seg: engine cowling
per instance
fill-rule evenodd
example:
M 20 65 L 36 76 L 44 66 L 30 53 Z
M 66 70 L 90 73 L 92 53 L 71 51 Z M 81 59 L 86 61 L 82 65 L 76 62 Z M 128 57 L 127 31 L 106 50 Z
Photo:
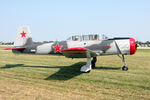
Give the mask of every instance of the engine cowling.
M 135 39 L 130 37 L 126 37 L 122 38 L 118 38 L 108 39 L 111 41 L 115 41 L 112 47 L 109 51 L 109 52 L 106 53 L 113 54 L 118 54 L 127 55 L 131 55 L 135 54 L 137 46 L 136 42 L 135 44 Z

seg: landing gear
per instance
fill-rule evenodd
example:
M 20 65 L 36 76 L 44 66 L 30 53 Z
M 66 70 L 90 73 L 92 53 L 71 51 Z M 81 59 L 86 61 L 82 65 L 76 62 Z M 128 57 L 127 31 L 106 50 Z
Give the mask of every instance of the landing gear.
M 89 52 L 87 51 L 86 53 L 87 57 L 87 61 L 86 65 L 82 66 L 80 70 L 82 73 L 89 73 L 91 69 L 91 56 Z
M 128 69 L 128 67 L 127 66 L 123 66 L 122 69 L 122 70 L 127 71 Z
M 94 56 L 92 62 L 91 60 L 92 68 L 95 68 L 95 65 L 97 61 L 97 58 L 95 57 Z
M 122 60 L 124 63 L 124 67 L 123 65 L 122 70 L 127 71 L 128 69 L 125 59 L 124 55 L 122 55 Z

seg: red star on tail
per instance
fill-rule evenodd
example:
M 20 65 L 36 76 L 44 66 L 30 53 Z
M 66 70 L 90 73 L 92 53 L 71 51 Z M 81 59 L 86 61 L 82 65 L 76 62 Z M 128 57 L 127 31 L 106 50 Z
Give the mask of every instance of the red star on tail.
M 55 48 L 55 54 L 57 51 L 61 52 L 60 48 L 63 46 L 59 46 L 58 42 L 57 45 L 52 48 Z
M 26 33 L 24 33 L 24 30 L 21 34 L 20 32 L 21 36 L 22 37 L 26 37 Z

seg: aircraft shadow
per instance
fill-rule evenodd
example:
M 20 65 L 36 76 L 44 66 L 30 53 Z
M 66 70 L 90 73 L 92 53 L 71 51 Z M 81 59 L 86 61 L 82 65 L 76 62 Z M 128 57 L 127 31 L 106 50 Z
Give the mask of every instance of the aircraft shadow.
M 120 67 L 115 68 L 113 67 L 105 67 L 99 66 L 101 67 L 95 67 L 94 69 L 107 70 L 120 70 Z
M 51 75 L 44 79 L 45 80 L 62 80 L 63 81 L 68 80 L 81 74 L 82 74 L 80 71 L 81 66 L 85 65 L 87 63 L 83 62 L 80 62 L 76 63 L 70 66 L 33 66 L 21 64 L 7 64 L 3 67 L 0 67 L 0 69 L 6 69 L 18 67 L 25 67 L 40 68 L 59 68 L 59 71 Z
M 51 75 L 44 79 L 45 80 L 56 80 L 65 81 L 77 76 L 83 73 L 80 72 L 80 68 L 87 63 L 83 62 L 79 62 L 77 63 L 76 63 L 70 66 L 33 66 L 21 64 L 7 64 L 3 67 L 0 67 L 0 69 L 6 69 L 18 67 L 25 67 L 40 68 L 59 68 L 59 71 Z M 120 70 L 120 68 L 106 67 L 96 67 L 93 69 L 108 70 Z
M 77 63 L 76 63 L 68 67 L 69 66 L 65 67 L 67 66 L 63 67 L 61 67 L 59 71 L 53 74 L 46 78 L 44 79 L 47 80 L 62 80 L 63 81 L 68 80 L 72 78 L 81 74 L 83 73 L 80 72 L 80 68 L 87 63 L 83 62 L 79 62 Z
M 4 67 L 0 67 L 0 69 L 6 69 L 18 67 L 25 65 L 23 64 L 6 64 Z
M 18 67 L 27 67 L 40 68 L 62 68 L 58 66 L 33 66 L 21 64 L 6 64 L 4 67 L 0 67 L 0 69 L 6 69 Z

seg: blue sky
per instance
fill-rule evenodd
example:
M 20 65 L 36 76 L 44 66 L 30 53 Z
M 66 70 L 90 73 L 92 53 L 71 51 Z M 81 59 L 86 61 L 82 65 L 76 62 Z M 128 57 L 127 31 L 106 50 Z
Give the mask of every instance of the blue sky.
M 20 26 L 29 26 L 31 31 L 32 35 L 34 41 L 55 40 L 64 40 L 73 35 L 90 34 L 95 33 L 108 35 L 106 36 L 111 37 L 133 37 L 137 40 L 144 41 L 150 41 L 150 0 L 0 0 L 0 40 L 5 42 L 10 41 L 10 42 L 15 40 L 17 28 Z

